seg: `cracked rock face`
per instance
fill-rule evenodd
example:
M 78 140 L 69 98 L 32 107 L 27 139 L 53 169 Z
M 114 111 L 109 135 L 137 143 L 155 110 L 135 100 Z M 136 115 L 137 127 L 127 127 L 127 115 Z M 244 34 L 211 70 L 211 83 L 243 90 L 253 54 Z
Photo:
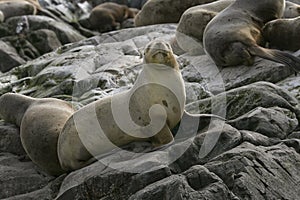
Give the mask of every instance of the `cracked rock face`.
M 227 121 L 216 118 L 200 121 L 201 126 L 191 122 L 177 130 L 181 131 L 175 135 L 175 142 L 155 151 L 145 151 L 150 144 L 132 143 L 126 147 L 128 151 L 116 150 L 110 154 L 99 156 L 97 161 L 86 167 L 58 177 L 52 177 L 46 174 L 29 160 L 22 147 L 17 126 L 0 122 L 0 197 L 6 199 L 150 199 L 296 199 L 300 196 L 299 192 L 300 146 L 298 96 L 294 97 L 289 91 L 296 92 L 297 78 L 288 67 L 260 59 L 252 67 L 240 66 L 233 68 L 217 68 L 207 56 L 192 56 L 184 54 L 177 57 L 185 83 L 188 99 L 186 107 L 187 112 L 196 114 L 212 113 L 225 117 Z M 12 91 L 35 97 L 55 97 L 71 102 L 76 109 L 96 100 L 131 88 L 141 68 L 143 48 L 150 41 L 157 38 L 169 41 L 175 36 L 176 25 L 165 24 L 137 28 L 130 30 L 122 30 L 105 34 L 65 45 L 48 54 L 28 62 L 0 76 L 0 95 Z M 274 84 L 279 81 L 283 81 L 278 85 L 283 85 L 284 89 Z M 143 154 L 136 155 L 131 152 L 142 151 Z

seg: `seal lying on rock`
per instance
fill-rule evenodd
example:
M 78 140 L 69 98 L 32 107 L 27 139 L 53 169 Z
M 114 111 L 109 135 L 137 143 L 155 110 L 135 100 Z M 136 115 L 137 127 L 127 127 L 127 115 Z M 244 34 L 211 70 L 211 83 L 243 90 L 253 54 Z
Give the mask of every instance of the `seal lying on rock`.
M 221 67 L 240 65 L 242 64 L 247 65 L 253 65 L 255 56 L 257 56 L 287 65 L 297 71 L 300 71 L 300 59 L 288 53 L 277 50 L 268 49 L 258 46 L 263 44 L 263 38 L 261 32 L 263 25 L 269 21 L 276 19 L 282 16 L 284 10 L 285 0 L 280 0 L 276 1 L 272 0 L 236 0 L 236 1 L 220 13 L 209 22 L 205 29 L 203 37 L 203 43 L 206 53 L 210 56 L 217 66 L 223 66 Z
M 23 0 L 14 0 L 10 1 L 6 0 L 0 0 L 0 10 L 3 14 L 5 19 L 16 16 L 29 15 L 35 15 L 37 12 L 37 7 L 33 4 L 27 1 Z
M 144 62 L 145 66 L 138 77 L 134 85 L 130 90 L 108 97 L 101 99 L 90 104 L 75 112 L 70 105 L 61 100 L 51 98 L 37 99 L 18 94 L 7 93 L 0 97 L 0 115 L 2 119 L 20 126 L 21 138 L 24 148 L 33 161 L 51 175 L 58 175 L 66 171 L 74 170 L 88 165 L 93 157 L 134 141 L 149 141 L 156 147 L 173 142 L 173 137 L 171 129 L 177 125 L 183 115 L 185 102 L 185 89 L 183 80 L 180 73 L 176 59 L 169 44 L 159 41 L 155 41 L 148 44 L 145 50 Z
M 186 1 L 180 0 L 148 0 L 141 10 L 137 15 L 135 19 L 135 25 L 138 26 L 143 26 L 156 24 L 169 23 L 177 23 L 179 20 L 183 12 L 187 9 L 194 6 L 212 2 L 216 0 L 197 0 L 189 1 L 191 0 Z
M 121 5 L 114 3 L 110 2 L 106 2 L 106 3 L 101 4 L 93 8 L 90 14 L 89 19 L 90 28 L 94 30 L 98 30 L 100 32 L 104 32 L 114 30 L 118 28 L 120 28 L 120 24 L 125 20 L 129 18 L 134 18 L 138 11 L 137 9 L 128 8 L 126 5 Z
M 37 99 L 18 94 L 8 93 L 0 96 L 0 115 L 5 121 L 13 123 L 20 127 L 20 135 L 22 144 L 26 152 L 33 162 L 43 169 L 48 173 L 52 175 L 58 175 L 65 172 L 61 169 L 57 154 L 57 145 L 58 137 L 65 123 L 74 111 L 70 105 L 64 101 L 52 98 Z
M 58 145 L 58 155 L 62 168 L 68 171 L 80 168 L 87 165 L 93 156 L 108 152 L 116 148 L 130 143 L 136 141 L 149 141 L 155 146 L 159 146 L 173 142 L 173 136 L 171 130 L 180 120 L 183 114 L 185 101 L 185 94 L 184 83 L 172 50 L 169 44 L 159 41 L 153 41 L 145 48 L 144 61 L 145 64 L 134 85 L 130 90 L 108 97 L 99 100 L 84 107 L 73 114 L 71 118 L 67 121 L 60 135 Z
M 276 48 L 281 50 L 285 50 L 296 51 L 300 49 L 300 17 L 296 17 L 298 18 L 288 19 L 277 19 L 269 22 L 264 26 L 263 31 L 263 35 L 265 39 L 269 44 L 270 48 Z
M 220 0 L 214 2 L 197 6 L 192 7 L 185 11 L 181 17 L 176 30 L 176 39 L 179 45 L 184 51 L 189 52 L 193 54 L 204 54 L 202 42 L 203 34 L 204 30 L 206 26 L 219 12 L 223 10 L 236 0 Z

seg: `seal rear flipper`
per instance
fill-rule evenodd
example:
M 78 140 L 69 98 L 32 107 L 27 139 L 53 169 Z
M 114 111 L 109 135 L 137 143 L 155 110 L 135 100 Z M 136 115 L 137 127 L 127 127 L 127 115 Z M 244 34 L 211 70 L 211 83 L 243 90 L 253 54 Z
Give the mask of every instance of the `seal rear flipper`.
M 4 119 L 7 122 L 13 123 L 20 127 L 21 123 L 21 122 L 25 112 L 26 112 L 29 106 L 33 103 L 34 99 L 30 97 L 27 97 L 27 96 L 14 93 L 5 93 L 7 94 L 3 94 L 0 98 L 0 118 Z
M 280 63 L 288 66 L 292 68 L 297 72 L 300 72 L 300 59 L 296 57 L 289 53 L 278 50 L 272 49 L 267 49 L 262 47 L 256 46 L 252 46 L 254 47 L 249 47 L 248 51 L 249 49 L 250 54 L 263 58 Z

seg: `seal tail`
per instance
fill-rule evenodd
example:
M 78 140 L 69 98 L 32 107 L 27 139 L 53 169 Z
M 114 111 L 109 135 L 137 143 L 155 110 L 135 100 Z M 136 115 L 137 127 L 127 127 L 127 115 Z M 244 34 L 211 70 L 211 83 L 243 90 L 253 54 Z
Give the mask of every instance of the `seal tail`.
M 297 72 L 300 72 L 300 59 L 296 57 L 289 53 L 278 50 L 272 49 L 268 49 L 258 46 L 253 46 L 255 47 L 250 47 L 249 50 L 250 54 L 273 61 L 286 65 L 292 68 Z
M 33 98 L 18 94 L 12 93 L 6 93 L 0 97 L 0 118 L 5 120 L 7 122 L 13 123 L 17 125 L 18 126 L 20 126 L 23 118 L 24 114 L 28 108 L 33 102 L 34 100 Z

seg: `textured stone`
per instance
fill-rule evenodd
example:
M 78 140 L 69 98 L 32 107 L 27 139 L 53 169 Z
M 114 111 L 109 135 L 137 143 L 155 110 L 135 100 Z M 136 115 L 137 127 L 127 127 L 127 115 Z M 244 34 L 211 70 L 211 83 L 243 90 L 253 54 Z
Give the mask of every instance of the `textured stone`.
M 19 56 L 14 48 L 8 44 L 0 40 L 0 61 L 1 59 L 0 66 L 0 71 L 2 72 L 6 72 L 15 67 L 25 63 L 25 61 Z
M 210 98 L 205 99 L 194 102 L 186 105 L 186 110 L 192 113 L 210 113 L 217 114 L 228 119 L 234 119 L 238 117 L 247 113 L 253 109 L 260 106 L 265 108 L 274 107 L 278 106 L 278 107 L 287 109 L 295 113 L 298 119 L 299 115 L 299 110 L 295 107 L 298 105 L 298 101 L 287 91 L 273 84 L 265 82 L 259 82 L 241 87 L 224 92 Z
M 298 121 L 296 118 L 295 114 L 288 110 L 276 107 L 274 108 L 266 108 L 258 107 L 249 112 L 235 119 L 227 122 L 234 127 L 240 130 L 248 130 L 258 132 L 269 137 L 282 139 L 286 138 L 288 134 L 295 130 L 298 125 Z
M 238 198 L 243 199 L 297 199 L 300 195 L 298 179 L 300 175 L 299 171 L 300 163 L 298 162 L 300 156 L 294 149 L 283 144 L 279 144 L 274 146 L 269 147 L 255 146 L 248 143 L 244 143 L 239 146 L 221 155 L 210 162 L 204 165 L 208 170 L 214 173 L 221 178 L 228 187 Z
M 0 122 L 0 152 L 6 152 L 17 155 L 24 155 L 26 154 L 22 146 L 19 133 L 19 128 L 13 125 L 2 123 L 4 122 Z

